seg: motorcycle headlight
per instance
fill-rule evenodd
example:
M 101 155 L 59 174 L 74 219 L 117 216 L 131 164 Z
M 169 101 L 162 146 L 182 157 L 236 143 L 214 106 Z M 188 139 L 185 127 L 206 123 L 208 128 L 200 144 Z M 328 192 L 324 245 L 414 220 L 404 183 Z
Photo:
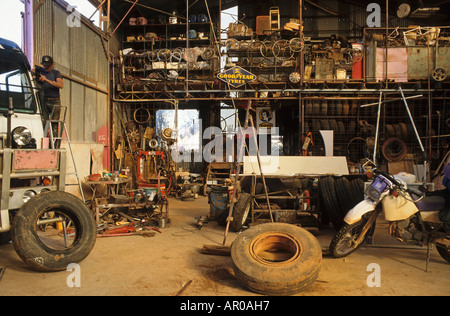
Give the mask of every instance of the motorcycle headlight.
M 31 136 L 31 132 L 28 128 L 21 126 L 17 127 L 12 131 L 12 138 L 17 145 L 20 146 L 24 146 L 28 145 L 31 141 L 32 137 Z
M 375 202 L 379 200 L 381 196 L 382 191 L 381 193 L 377 188 L 373 187 L 375 186 L 369 185 L 371 186 L 368 186 L 365 192 L 365 193 L 368 197 L 370 199 Z

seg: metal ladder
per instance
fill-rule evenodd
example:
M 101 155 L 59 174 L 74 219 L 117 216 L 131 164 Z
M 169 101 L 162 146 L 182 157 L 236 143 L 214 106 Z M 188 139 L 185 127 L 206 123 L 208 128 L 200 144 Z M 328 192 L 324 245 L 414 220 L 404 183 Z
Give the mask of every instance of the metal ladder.
M 49 117 L 53 118 L 54 111 L 59 108 L 60 113 L 59 115 L 59 119 L 48 119 L 46 122 L 45 128 L 44 130 L 46 135 L 48 133 L 50 137 L 50 148 L 55 149 L 55 141 L 59 141 L 57 148 L 59 148 L 61 144 L 61 139 L 66 139 L 68 146 L 73 165 L 74 171 L 73 173 L 68 173 L 65 175 L 75 175 L 82 199 L 84 203 L 86 202 L 80 179 L 78 173 L 71 145 L 69 134 L 66 126 L 65 121 L 67 110 L 67 106 L 54 106 L 53 110 Z M 54 131 L 53 127 L 57 124 L 57 129 L 58 130 Z M 64 184 L 67 185 L 76 185 L 74 184 Z M 55 131 L 57 134 L 56 136 L 54 135 Z M 65 138 L 61 136 L 65 134 Z

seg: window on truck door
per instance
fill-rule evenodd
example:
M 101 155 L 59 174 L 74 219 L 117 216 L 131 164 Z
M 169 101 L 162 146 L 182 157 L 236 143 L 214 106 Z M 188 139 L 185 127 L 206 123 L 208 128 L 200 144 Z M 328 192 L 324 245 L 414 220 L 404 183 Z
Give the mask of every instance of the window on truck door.
M 29 74 L 25 67 L 12 61 L 8 62 L 3 59 L 0 63 L 0 111 L 3 112 L 7 111 L 9 106 L 9 99 L 12 98 L 14 110 L 15 113 L 20 113 L 35 114 L 37 109 L 30 78 L 29 79 Z

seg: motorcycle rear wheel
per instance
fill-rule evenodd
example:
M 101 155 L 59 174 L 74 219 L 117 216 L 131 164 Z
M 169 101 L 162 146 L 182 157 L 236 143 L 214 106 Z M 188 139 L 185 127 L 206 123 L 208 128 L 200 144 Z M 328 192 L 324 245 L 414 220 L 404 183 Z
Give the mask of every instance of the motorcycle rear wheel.
M 360 235 L 362 230 L 369 219 L 372 213 L 372 211 L 364 216 L 359 221 L 355 223 L 350 225 L 346 224 L 339 230 L 333 238 L 330 244 L 329 248 L 331 256 L 335 258 L 340 258 L 345 257 L 349 255 L 358 249 L 364 242 L 371 233 L 374 227 L 373 227 L 367 232 L 362 240 L 359 244 L 355 245 L 356 240 L 358 239 Z

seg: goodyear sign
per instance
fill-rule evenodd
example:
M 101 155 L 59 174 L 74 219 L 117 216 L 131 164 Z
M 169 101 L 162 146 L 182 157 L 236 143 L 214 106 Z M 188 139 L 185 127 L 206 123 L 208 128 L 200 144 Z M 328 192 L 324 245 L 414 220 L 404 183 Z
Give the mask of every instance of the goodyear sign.
M 218 73 L 218 78 L 223 81 L 229 84 L 230 86 L 235 88 L 239 87 L 256 79 L 256 75 L 255 75 L 240 67 L 235 67 L 231 68 L 219 74 Z

